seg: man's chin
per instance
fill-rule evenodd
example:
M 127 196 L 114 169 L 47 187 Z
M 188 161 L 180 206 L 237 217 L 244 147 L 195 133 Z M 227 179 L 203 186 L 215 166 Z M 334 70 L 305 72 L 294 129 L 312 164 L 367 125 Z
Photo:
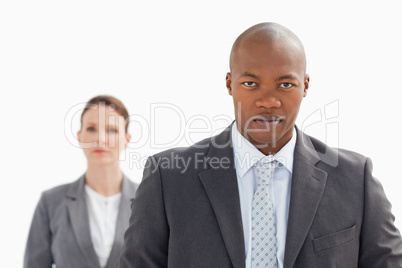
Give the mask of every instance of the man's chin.
M 265 132 L 266 133 L 259 133 L 257 136 L 256 133 L 249 134 L 251 133 L 246 133 L 249 135 L 244 135 L 246 139 L 250 141 L 257 149 L 264 148 L 270 147 L 271 148 L 276 148 L 277 142 L 278 142 L 278 138 L 277 135 L 272 135 L 272 133 L 268 132 L 269 133 Z

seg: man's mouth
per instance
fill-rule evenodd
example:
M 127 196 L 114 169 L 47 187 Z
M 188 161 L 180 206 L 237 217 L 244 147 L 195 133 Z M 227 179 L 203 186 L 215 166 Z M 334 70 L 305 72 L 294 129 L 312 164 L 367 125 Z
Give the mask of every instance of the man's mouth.
M 263 114 L 265 115 L 260 115 L 255 117 L 253 121 L 259 126 L 268 130 L 272 130 L 274 129 L 283 121 L 283 117 L 282 117 L 275 115 L 267 114 Z

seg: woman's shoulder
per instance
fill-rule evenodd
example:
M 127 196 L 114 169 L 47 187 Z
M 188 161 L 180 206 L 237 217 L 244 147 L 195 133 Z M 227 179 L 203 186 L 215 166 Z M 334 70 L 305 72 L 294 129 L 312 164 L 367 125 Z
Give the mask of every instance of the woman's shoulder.
M 46 190 L 42 192 L 42 198 L 48 200 L 56 200 L 64 198 L 68 195 L 71 194 L 76 194 L 81 191 L 79 190 L 84 187 L 84 179 L 82 175 L 80 178 L 73 182 L 68 183 L 56 186 L 50 189 Z

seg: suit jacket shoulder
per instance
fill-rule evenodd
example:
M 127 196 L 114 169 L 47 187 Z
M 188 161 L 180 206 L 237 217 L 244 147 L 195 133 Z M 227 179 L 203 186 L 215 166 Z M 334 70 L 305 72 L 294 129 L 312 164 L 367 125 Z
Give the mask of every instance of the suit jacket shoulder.
M 231 141 L 231 133 L 230 131 L 231 127 L 228 127 L 219 134 L 202 140 L 188 147 L 179 147 L 163 151 L 150 157 L 150 164 L 158 166 L 160 172 L 179 172 L 184 175 L 193 172 L 199 172 L 210 168 L 215 169 L 223 168 L 225 169 L 234 168 L 233 151 Z
M 50 213 L 57 209 L 59 207 L 63 205 L 63 200 L 66 199 L 66 196 L 69 191 L 71 191 L 71 188 L 78 189 L 81 187 L 84 187 L 84 176 L 81 176 L 80 178 L 73 182 L 60 185 L 44 191 L 42 192 L 42 196 L 40 200 L 40 202 L 45 202 L 47 208 L 49 212 Z
M 343 149 L 331 148 L 322 142 L 299 131 L 295 151 L 289 217 L 285 257 L 285 267 L 326 267 L 337 264 L 347 267 L 402 267 L 402 242 L 400 234 L 394 223 L 394 217 L 391 211 L 391 206 L 379 181 L 372 176 L 372 163 L 370 159 L 358 153 Z
M 58 186 L 43 192 L 34 214 L 29 234 L 25 253 L 24 264 L 24 268 L 43 267 L 50 267 L 53 263 L 61 267 L 82 267 L 99 268 L 99 263 L 98 258 L 94 250 L 90 233 L 89 221 L 85 197 L 85 180 L 83 175 L 77 180 L 71 183 Z M 128 221 L 130 213 L 130 204 L 135 195 L 137 185 L 124 176 L 122 184 L 122 194 L 116 226 L 115 240 L 107 262 L 106 268 L 116 267 L 121 252 L 123 241 L 123 234 L 128 225 Z
M 132 214 L 129 227 L 125 234 L 125 246 L 119 267 L 233 267 L 237 268 L 244 267 L 244 246 L 238 189 L 235 170 L 233 164 L 233 152 L 231 144 L 229 127 L 219 135 L 205 139 L 187 148 L 176 148 L 167 150 L 150 157 L 144 170 L 143 178 L 132 206 Z

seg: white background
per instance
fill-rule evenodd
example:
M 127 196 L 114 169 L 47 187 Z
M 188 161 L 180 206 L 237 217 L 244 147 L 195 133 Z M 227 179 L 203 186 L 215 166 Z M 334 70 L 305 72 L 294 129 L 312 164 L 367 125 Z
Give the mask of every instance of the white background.
M 395 171 L 400 170 L 402 145 L 400 139 L 402 52 L 400 1 L 242 1 L 41 1 L 29 1 L 9 0 L 0 3 L 0 52 L 1 124 L 0 267 L 21 267 L 26 239 L 32 215 L 41 192 L 57 185 L 73 181 L 86 171 L 85 157 L 70 134 L 80 128 L 76 117 L 71 117 L 71 109 L 98 94 L 111 94 L 122 100 L 131 114 L 144 119 L 151 127 L 142 129 L 139 123 L 132 124 L 130 128 L 134 140 L 143 145 L 138 146 L 133 142 L 121 167 L 132 180 L 140 181 L 142 171 L 136 158 L 144 158 L 163 149 L 152 145 L 150 133 L 154 133 L 153 145 L 165 143 L 163 148 L 189 144 L 179 130 L 203 125 L 201 120 L 185 128 L 188 118 L 204 116 L 210 121 L 213 131 L 228 125 L 222 118 L 233 118 L 232 100 L 225 89 L 225 75 L 228 70 L 228 58 L 231 46 L 236 37 L 247 28 L 259 22 L 272 21 L 280 23 L 294 31 L 305 45 L 311 82 L 310 89 L 300 112 L 298 123 L 305 131 L 333 145 L 359 152 L 373 159 L 375 176 L 380 179 L 393 206 L 397 226 L 402 229 L 401 175 Z M 170 103 L 172 108 L 156 109 L 152 129 L 150 119 L 151 103 Z M 321 122 L 311 124 L 327 104 L 329 109 Z M 197 140 L 210 135 L 204 133 L 190 135 L 191 140 Z

